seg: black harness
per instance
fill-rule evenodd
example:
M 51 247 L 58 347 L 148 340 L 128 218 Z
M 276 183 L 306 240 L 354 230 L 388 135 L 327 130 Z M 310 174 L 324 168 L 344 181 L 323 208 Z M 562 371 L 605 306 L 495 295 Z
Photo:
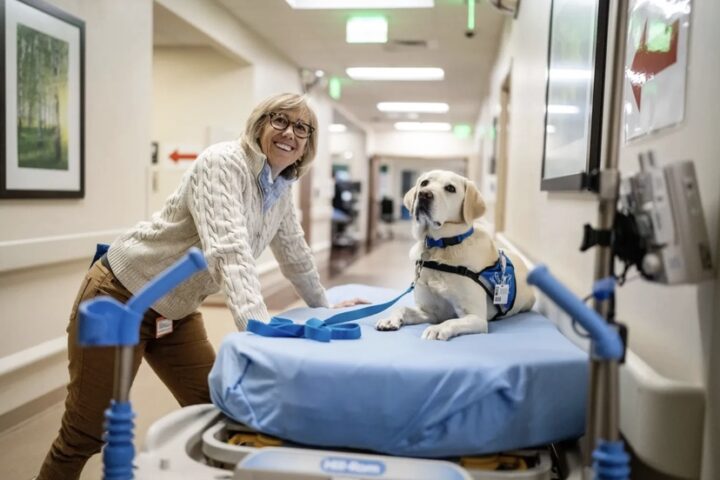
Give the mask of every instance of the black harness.
M 497 304 L 493 302 L 498 311 L 497 318 L 505 315 L 513 308 L 516 296 L 516 286 L 514 270 L 514 266 L 508 257 L 501 251 L 497 261 L 492 265 L 479 272 L 471 270 L 464 266 L 458 266 L 445 264 L 433 261 L 429 261 L 417 260 L 416 267 L 420 269 L 427 268 L 438 271 L 460 275 L 468 278 L 480 285 L 491 299 L 495 299 L 495 290 L 497 285 L 503 282 L 503 276 L 508 276 L 505 280 L 509 286 L 509 292 L 508 301 L 503 304 Z M 504 257 L 505 264 L 503 267 L 503 258 Z

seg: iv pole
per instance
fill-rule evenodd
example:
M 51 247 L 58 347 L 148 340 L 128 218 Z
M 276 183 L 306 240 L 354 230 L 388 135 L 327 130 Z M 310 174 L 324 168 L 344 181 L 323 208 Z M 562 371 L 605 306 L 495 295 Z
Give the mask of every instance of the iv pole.
M 611 18 L 615 18 L 612 45 L 612 55 L 605 58 L 612 61 L 611 73 L 605 94 L 609 100 L 604 117 L 603 136 L 602 166 L 599 174 L 599 209 L 597 230 L 612 231 L 617 205 L 620 176 L 618 168 L 623 127 L 623 113 L 626 47 L 628 15 L 628 0 L 617 0 L 612 2 Z M 615 360 L 605 360 L 592 357 L 590 364 L 590 388 L 588 416 L 586 427 L 586 440 L 593 443 L 595 438 L 602 438 L 608 441 L 620 441 L 619 422 L 619 394 L 618 383 L 619 362 Z M 612 275 L 614 271 L 614 255 L 610 245 L 596 245 L 594 280 L 597 281 Z M 595 298 L 593 308 L 606 320 L 613 323 L 614 294 L 607 298 Z M 584 478 L 588 478 L 588 471 L 592 461 L 591 454 L 596 445 L 586 443 L 583 453 Z

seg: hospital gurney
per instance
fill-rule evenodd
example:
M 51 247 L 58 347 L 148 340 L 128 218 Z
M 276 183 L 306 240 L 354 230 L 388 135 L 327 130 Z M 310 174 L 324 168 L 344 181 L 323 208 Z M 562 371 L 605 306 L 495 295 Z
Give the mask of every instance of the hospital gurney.
M 374 331 L 373 324 L 381 314 L 361 320 L 362 339 L 358 341 L 336 341 L 321 345 L 306 339 L 263 338 L 247 333 L 230 334 L 222 344 L 210 383 L 215 402 L 228 414 L 246 421 L 238 424 L 212 405 L 188 407 L 158 420 L 147 434 L 144 452 L 137 457 L 138 478 L 214 478 L 221 473 L 232 479 L 272 478 L 277 479 L 382 478 L 405 479 L 550 479 L 556 448 L 544 444 L 581 435 L 583 426 L 588 357 L 560 334 L 551 323 L 538 315 L 529 314 L 491 323 L 491 334 L 460 337 L 449 342 L 432 342 L 419 340 L 423 326 L 407 327 L 392 333 Z M 328 298 L 334 302 L 352 293 L 376 302 L 395 296 L 392 290 L 354 285 L 329 289 Z M 410 404 L 396 411 L 371 402 L 373 394 L 382 392 L 382 381 L 395 386 L 389 390 L 398 400 L 411 401 L 410 393 L 423 395 L 423 407 Z M 367 383 L 328 391 L 322 389 L 322 377 L 342 375 L 350 367 L 354 377 Z M 256 405 L 268 403 L 267 415 L 275 421 L 262 420 L 259 410 L 245 420 L 232 405 L 247 394 Z M 316 413 L 294 414 L 288 410 L 296 398 L 306 398 L 306 404 L 317 404 Z M 301 323 L 311 315 L 324 316 L 315 309 L 297 309 L 282 315 Z M 414 442 L 389 442 L 383 438 L 400 427 Z M 376 412 L 372 415 L 350 417 L 351 404 Z M 302 370 L 285 368 L 292 357 L 303 358 Z M 398 372 L 398 378 L 381 372 L 385 362 Z M 238 391 L 241 384 L 243 388 L 239 398 L 221 394 L 227 389 Z M 227 443 L 233 436 L 245 437 L 244 446 Z M 464 368 L 473 359 L 484 368 Z M 460 409 L 456 403 L 464 400 L 474 405 Z M 336 364 L 318 375 L 319 365 Z M 413 297 L 407 296 L 398 305 L 411 305 Z M 409 370 L 398 360 L 415 363 Z M 254 370 L 247 369 L 244 360 L 251 360 Z M 321 403 L 323 394 L 334 407 Z M 402 410 L 418 413 L 403 417 Z M 432 387 L 442 381 L 443 390 Z M 284 438 L 267 437 L 268 432 Z
M 434 460 L 387 456 L 360 452 L 317 449 L 294 445 L 276 446 L 278 439 L 262 437 L 257 441 L 268 446 L 258 447 L 229 444 L 227 440 L 240 432 L 247 432 L 247 427 L 233 423 L 213 405 L 198 405 L 181 409 L 162 418 L 153 424 L 147 434 L 143 451 L 136 458 L 136 478 L 140 480 L 188 479 L 269 480 L 391 479 L 398 480 L 549 480 L 554 477 L 552 456 L 556 451 L 547 449 L 532 449 L 510 452 L 506 455 Z

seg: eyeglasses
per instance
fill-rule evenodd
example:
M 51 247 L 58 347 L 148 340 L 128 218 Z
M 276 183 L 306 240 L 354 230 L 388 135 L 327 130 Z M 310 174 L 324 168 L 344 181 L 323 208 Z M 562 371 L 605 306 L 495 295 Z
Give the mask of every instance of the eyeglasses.
M 287 116 L 283 113 L 269 112 L 270 124 L 275 130 L 283 131 L 287 129 L 291 122 Z M 299 120 L 292 124 L 293 126 L 293 132 L 297 138 L 304 139 L 309 137 L 315 129 L 314 127 Z

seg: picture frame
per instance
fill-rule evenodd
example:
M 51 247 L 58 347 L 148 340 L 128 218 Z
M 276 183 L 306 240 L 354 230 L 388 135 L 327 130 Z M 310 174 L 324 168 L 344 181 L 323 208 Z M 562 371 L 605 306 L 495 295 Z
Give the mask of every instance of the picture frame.
M 3 126 L 0 130 L 0 198 L 8 199 L 37 198 L 83 198 L 85 193 L 84 125 L 85 22 L 41 0 L 0 0 L 0 64 L 4 67 L 0 76 L 0 107 L 3 117 Z
M 541 191 L 596 191 L 597 187 L 592 174 L 598 170 L 600 163 L 607 39 L 608 33 L 609 2 L 602 0 L 552 0 L 551 6 L 547 69 L 543 153 L 541 176 Z

